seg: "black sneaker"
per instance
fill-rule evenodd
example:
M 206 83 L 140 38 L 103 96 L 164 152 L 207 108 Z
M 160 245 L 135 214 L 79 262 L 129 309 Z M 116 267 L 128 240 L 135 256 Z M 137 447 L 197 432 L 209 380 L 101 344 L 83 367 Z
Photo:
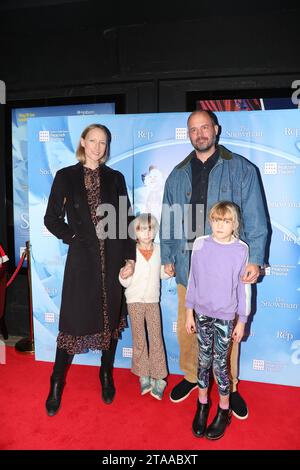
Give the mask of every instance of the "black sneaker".
M 237 418 L 241 420 L 248 418 L 248 411 L 246 403 L 238 391 L 237 391 L 230 393 L 230 407 L 232 411 L 232 414 Z
M 184 379 L 174 387 L 170 394 L 170 399 L 172 402 L 177 403 L 182 401 L 186 399 L 194 389 L 198 388 L 198 384 L 189 382 L 185 379 Z

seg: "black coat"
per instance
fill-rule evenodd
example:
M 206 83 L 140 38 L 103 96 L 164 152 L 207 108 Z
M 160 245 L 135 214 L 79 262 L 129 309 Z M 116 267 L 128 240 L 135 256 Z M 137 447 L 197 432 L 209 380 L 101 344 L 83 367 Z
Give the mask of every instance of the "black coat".
M 101 291 L 101 270 L 99 241 L 90 214 L 84 182 L 84 173 L 82 163 L 64 168 L 58 171 L 53 182 L 44 221 L 45 225 L 51 233 L 69 245 L 69 249 L 65 267 L 59 325 L 59 331 L 74 336 L 80 336 L 99 333 L 103 331 L 103 321 Z M 130 207 L 124 178 L 121 173 L 110 168 L 102 164 L 100 168 L 101 176 L 100 192 L 101 196 L 101 204 L 108 203 L 115 207 L 117 216 L 116 225 L 116 239 L 107 238 L 104 242 L 105 264 L 105 282 L 107 294 L 107 303 L 110 331 L 118 328 L 121 315 L 125 310 L 125 305 L 123 289 L 118 280 L 119 270 L 125 263 L 126 259 L 135 259 L 135 242 L 128 237 L 124 239 L 119 238 L 119 224 L 121 224 L 123 232 L 127 233 L 128 225 L 132 217 L 127 218 L 126 210 L 122 211 L 121 223 L 118 218 L 119 210 L 119 196 L 126 196 L 126 206 Z M 64 219 L 67 214 L 67 223 Z

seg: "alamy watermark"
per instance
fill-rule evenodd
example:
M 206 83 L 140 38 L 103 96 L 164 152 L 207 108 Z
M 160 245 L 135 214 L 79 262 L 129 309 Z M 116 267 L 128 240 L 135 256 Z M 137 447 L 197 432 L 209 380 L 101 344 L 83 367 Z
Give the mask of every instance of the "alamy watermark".
M 6 104 L 6 86 L 4 81 L 0 80 L 0 104 Z
M 291 98 L 291 100 L 293 104 L 297 105 L 300 110 L 300 80 L 294 80 L 291 85 L 291 88 L 296 90 L 292 93 Z
M 203 235 L 204 231 L 204 204 L 198 204 L 194 207 L 190 204 L 183 204 L 185 205 L 175 204 L 171 205 L 163 204 L 162 209 L 161 240 L 186 240 L 185 250 L 191 250 L 193 242 L 197 237 Z M 131 208 L 128 208 L 128 200 L 126 196 L 119 196 L 119 212 L 117 213 L 116 208 L 110 204 L 100 204 L 97 209 L 96 214 L 98 218 L 98 222 L 96 227 L 96 231 L 98 238 L 103 240 L 108 239 L 125 239 L 129 237 L 134 240 L 137 238 L 134 230 L 134 217 Z M 192 217 L 192 210 L 195 212 Z

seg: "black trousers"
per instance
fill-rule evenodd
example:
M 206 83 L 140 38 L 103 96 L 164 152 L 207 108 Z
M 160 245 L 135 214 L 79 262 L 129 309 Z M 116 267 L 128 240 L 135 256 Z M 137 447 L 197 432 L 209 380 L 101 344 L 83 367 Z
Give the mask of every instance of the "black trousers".
M 57 348 L 56 351 L 55 363 L 54 364 L 52 376 L 53 378 L 58 379 L 64 377 L 68 370 L 72 362 L 74 355 L 72 354 L 68 354 L 66 350 L 64 349 Z M 106 369 L 110 369 L 113 367 L 115 356 L 118 339 L 113 339 L 111 342 L 111 346 L 109 350 L 103 350 L 101 358 L 101 367 Z

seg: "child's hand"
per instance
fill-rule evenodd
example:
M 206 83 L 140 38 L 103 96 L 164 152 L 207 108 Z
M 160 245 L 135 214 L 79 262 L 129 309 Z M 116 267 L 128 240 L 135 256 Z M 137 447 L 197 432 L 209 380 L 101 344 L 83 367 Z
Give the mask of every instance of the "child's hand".
M 195 322 L 194 318 L 193 311 L 192 309 L 186 309 L 186 325 L 185 323 L 187 333 L 190 334 L 195 333 Z
M 124 267 L 122 268 L 121 269 L 119 273 L 120 277 L 123 279 L 127 278 L 125 277 L 124 276 Z
M 240 343 L 244 335 L 245 324 L 239 321 L 238 321 L 233 331 L 232 336 L 233 341 L 237 343 Z
M 120 271 L 120 276 L 122 279 L 126 279 L 131 276 L 133 275 L 135 267 L 135 262 L 132 260 L 128 260 L 125 265 Z
M 164 270 L 167 275 L 171 277 L 173 277 L 175 274 L 174 265 L 172 264 L 165 264 L 164 266 Z

